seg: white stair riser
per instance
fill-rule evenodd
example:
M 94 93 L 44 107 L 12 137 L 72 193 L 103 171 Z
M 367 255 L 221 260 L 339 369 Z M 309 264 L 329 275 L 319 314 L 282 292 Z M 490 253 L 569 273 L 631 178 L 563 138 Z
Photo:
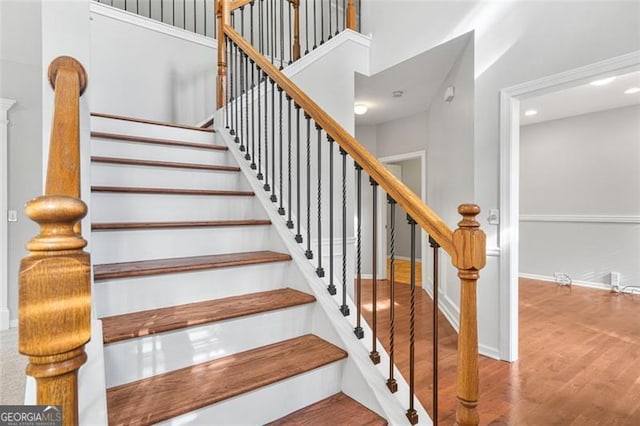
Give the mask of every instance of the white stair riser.
M 92 254 L 94 264 L 112 263 L 156 259 L 232 253 L 247 251 L 278 250 L 282 248 L 279 239 L 269 225 L 263 226 L 219 227 L 152 230 L 150 229 L 113 231 L 93 231 L 92 236 Z
M 264 219 L 266 215 L 253 196 L 210 196 L 188 195 L 143 194 L 109 193 L 93 192 L 91 203 L 91 215 L 93 223 L 117 221 L 175 221 Z
M 110 119 L 99 117 L 91 117 L 91 129 L 95 132 L 102 132 L 138 136 L 176 140 L 188 142 L 207 143 L 212 143 L 215 137 L 215 133 L 151 124 L 134 122 L 125 120 Z
M 194 163 L 218 165 L 226 165 L 233 164 L 231 158 L 226 150 L 215 150 L 181 146 L 156 144 L 139 142 L 123 141 L 101 138 L 92 138 L 92 148 L 91 152 L 93 156 L 99 156 L 149 160 Z
M 240 266 L 198 271 L 106 280 L 95 283 L 94 288 L 96 313 L 98 317 L 110 316 L 183 304 L 281 288 L 289 286 L 286 278 L 291 262 L 285 261 L 262 264 Z
M 101 163 L 94 162 L 91 167 L 92 185 L 116 186 L 158 187 L 186 189 L 214 189 L 237 190 L 248 190 L 248 185 L 244 177 L 239 172 L 229 171 L 197 170 L 193 169 L 128 165 Z
M 157 424 L 174 426 L 187 424 L 196 425 L 255 425 L 268 423 L 299 409 L 326 398 L 340 391 L 340 378 L 342 373 L 344 361 L 339 361 L 275 383 L 218 403 L 174 418 Z M 327 425 L 332 423 L 327 419 Z
M 106 385 L 111 387 L 197 364 L 303 335 L 309 333 L 313 303 L 299 306 L 203 325 L 105 345 Z

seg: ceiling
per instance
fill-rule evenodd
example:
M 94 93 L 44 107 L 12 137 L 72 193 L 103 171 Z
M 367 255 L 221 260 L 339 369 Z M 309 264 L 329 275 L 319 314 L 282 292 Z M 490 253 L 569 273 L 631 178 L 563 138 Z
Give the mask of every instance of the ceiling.
M 355 103 L 368 105 L 368 112 L 364 115 L 356 115 L 355 122 L 357 126 L 373 125 L 411 115 L 428 109 L 432 102 L 435 95 L 458 58 L 471 38 L 471 34 L 466 34 L 369 77 L 356 73 L 355 86 Z M 403 96 L 399 98 L 392 97 L 393 91 L 403 91 Z
M 640 105 L 640 93 L 630 94 L 624 94 L 624 91 L 632 87 L 640 88 L 640 69 L 628 69 L 616 75 L 615 81 L 603 86 L 593 86 L 589 82 L 566 89 L 523 100 L 520 106 L 521 115 L 520 120 L 521 125 L 527 125 L 562 118 L 633 105 Z M 524 112 L 531 109 L 539 112 L 533 116 L 525 116 Z

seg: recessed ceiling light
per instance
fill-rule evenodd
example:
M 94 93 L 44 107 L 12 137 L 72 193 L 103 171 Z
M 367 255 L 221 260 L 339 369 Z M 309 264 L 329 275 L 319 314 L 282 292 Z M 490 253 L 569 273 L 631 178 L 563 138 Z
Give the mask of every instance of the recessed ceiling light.
M 403 96 L 404 92 L 401 90 L 397 90 L 392 92 L 392 97 L 397 98 L 399 98 Z
M 615 77 L 610 77 L 593 81 L 590 84 L 594 86 L 603 86 L 608 84 L 614 81 L 616 77 L 614 76 Z
M 354 109 L 354 113 L 358 115 L 363 115 L 368 111 L 368 107 L 366 105 L 362 104 L 355 104 Z
M 640 93 L 640 87 L 633 87 L 624 91 L 624 94 L 633 94 Z
M 528 109 L 530 110 L 526 110 L 524 113 L 525 116 L 533 116 L 537 114 L 538 112 L 537 110 L 533 109 Z

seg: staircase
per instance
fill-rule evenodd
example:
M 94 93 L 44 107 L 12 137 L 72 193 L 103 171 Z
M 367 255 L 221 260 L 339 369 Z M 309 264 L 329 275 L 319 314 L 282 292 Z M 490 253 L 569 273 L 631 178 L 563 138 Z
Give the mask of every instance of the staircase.
M 189 423 L 194 424 L 323 424 L 331 417 L 331 424 L 387 424 L 383 418 L 340 391 L 347 354 L 337 339 L 317 325 L 321 315 L 316 300 L 226 146 L 216 144 L 216 134 L 211 130 L 153 122 L 95 113 L 92 118 L 92 157 L 91 238 L 96 314 L 102 320 L 109 424 Z

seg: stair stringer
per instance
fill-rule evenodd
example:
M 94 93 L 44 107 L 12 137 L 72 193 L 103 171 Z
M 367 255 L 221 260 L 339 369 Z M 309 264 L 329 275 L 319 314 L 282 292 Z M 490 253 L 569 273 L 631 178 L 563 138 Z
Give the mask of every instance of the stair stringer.
M 314 310 L 311 332 L 347 351 L 349 355 L 345 361 L 340 386 L 342 391 L 385 418 L 393 425 L 409 424 L 405 414 L 409 397 L 409 386 L 395 366 L 394 375 L 398 384 L 398 391 L 392 395 L 386 385 L 387 374 L 389 370 L 389 357 L 379 340 L 377 346 L 381 359 L 379 365 L 374 365 L 369 358 L 371 347 L 371 330 L 363 317 L 361 324 L 366 337 L 359 341 L 352 332 L 356 307 L 351 298 L 347 293 L 347 302 L 351 315 L 345 318 L 339 310 L 342 295 L 340 288 L 335 296 L 331 296 L 326 290 L 327 282 L 317 276 L 314 265 L 305 257 L 303 246 L 295 242 L 292 230 L 287 228 L 285 219 L 277 211 L 278 205 L 270 200 L 268 194 L 262 187 L 262 182 L 257 179 L 243 153 L 223 126 L 216 126 L 216 137 L 229 147 L 229 152 L 237 162 L 255 194 L 256 198 L 263 207 L 275 230 L 286 250 L 291 256 L 299 279 L 290 281 L 291 287 L 315 295 L 318 308 Z M 414 407 L 418 413 L 420 425 L 433 425 L 432 421 L 418 399 L 414 397 Z M 217 114 L 219 119 L 215 123 L 223 123 L 222 114 Z

